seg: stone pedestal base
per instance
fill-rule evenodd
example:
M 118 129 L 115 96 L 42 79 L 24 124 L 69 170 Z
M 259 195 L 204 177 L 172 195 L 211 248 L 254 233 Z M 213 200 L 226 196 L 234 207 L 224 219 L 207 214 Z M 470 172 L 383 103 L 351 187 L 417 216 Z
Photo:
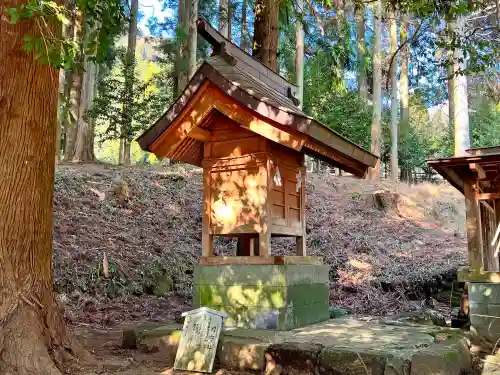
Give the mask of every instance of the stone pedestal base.
M 475 282 L 471 282 L 469 285 L 469 303 L 471 327 L 476 330 L 478 334 L 495 343 L 500 337 L 500 284 Z
M 194 307 L 205 307 L 224 312 L 230 316 L 223 324 L 227 327 L 235 327 L 277 330 L 288 330 L 329 319 L 328 301 L 329 291 L 328 266 L 320 264 L 266 265 L 245 265 L 239 264 L 227 265 L 198 265 L 195 270 L 193 292 L 193 299 Z

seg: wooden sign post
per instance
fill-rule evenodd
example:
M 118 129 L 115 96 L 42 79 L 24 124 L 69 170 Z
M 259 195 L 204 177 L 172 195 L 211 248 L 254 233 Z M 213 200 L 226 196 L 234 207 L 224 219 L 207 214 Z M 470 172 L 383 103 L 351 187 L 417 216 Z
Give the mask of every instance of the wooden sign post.
M 210 373 L 212 370 L 217 348 L 220 332 L 222 328 L 223 320 L 227 318 L 227 314 L 203 307 L 181 314 L 185 318 L 182 335 L 176 357 L 174 367 L 175 369 Z

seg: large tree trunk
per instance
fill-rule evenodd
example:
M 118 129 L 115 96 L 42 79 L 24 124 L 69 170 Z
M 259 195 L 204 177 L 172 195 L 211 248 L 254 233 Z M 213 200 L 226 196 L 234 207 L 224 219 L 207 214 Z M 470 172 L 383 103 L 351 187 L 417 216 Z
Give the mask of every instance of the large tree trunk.
M 0 132 L 0 340 L 0 374 L 45 375 L 61 374 L 58 368 L 64 358 L 72 353 L 81 354 L 81 350 L 73 339 L 67 328 L 52 291 L 52 207 L 58 92 L 58 71 L 46 65 L 38 64 L 33 57 L 23 52 L 23 39 L 25 35 L 40 36 L 40 30 L 34 17 L 12 25 L 0 20 Z M 24 0 L 7 0 L 0 3 L 0 14 L 5 14 L 5 8 L 18 8 Z M 54 24 L 48 24 L 56 38 L 61 32 Z
M 453 68 L 453 76 L 451 84 L 452 92 L 451 97 L 453 104 L 451 107 L 453 111 L 451 118 L 454 125 L 454 156 L 462 156 L 467 154 L 466 150 L 470 148 L 469 120 L 468 107 L 468 90 L 467 77 L 462 74 L 456 74 L 461 69 L 466 69 L 466 63 L 463 53 L 458 49 L 454 51 Z M 465 20 L 463 17 L 459 17 L 454 24 L 455 32 L 462 36 Z
M 374 19 L 373 56 L 373 111 L 371 129 L 371 152 L 379 157 L 381 153 L 381 126 L 382 104 L 382 68 L 381 64 L 382 60 L 381 37 L 382 0 L 377 0 L 374 6 Z M 369 171 L 369 180 L 378 180 L 380 176 L 380 160 L 378 160 L 376 166 Z
M 366 52 L 365 37 L 365 10 L 363 5 L 356 3 L 355 7 L 356 29 L 357 30 L 356 35 L 357 42 L 356 44 L 357 48 L 358 66 L 358 87 L 361 98 L 368 99 L 367 77 L 365 65 L 365 56 Z
M 302 19 L 304 15 L 304 0 L 298 0 L 296 5 L 297 9 L 296 36 L 296 62 L 295 66 L 296 70 L 296 83 L 298 87 L 297 97 L 300 101 L 299 108 L 303 107 L 304 78 L 304 31 Z
M 133 107 L 134 93 L 133 94 L 134 87 L 133 87 L 135 72 L 135 56 L 137 33 L 138 0 L 131 0 L 131 5 L 130 20 L 128 34 L 128 42 L 126 58 L 126 63 L 124 68 L 125 84 L 124 82 L 125 92 L 123 103 L 123 117 L 121 133 L 121 138 L 119 156 L 119 163 L 126 166 L 130 165 L 130 143 L 133 137 L 132 130 Z
M 186 16 L 188 35 L 188 52 L 187 56 L 188 66 L 188 80 L 192 78 L 197 68 L 197 30 L 196 23 L 198 15 L 198 0 L 188 0 L 187 3 Z
M 399 83 L 400 97 L 400 113 L 399 136 L 399 141 L 401 153 L 403 157 L 407 157 L 409 151 L 408 149 L 408 145 L 410 129 L 409 108 L 409 85 L 408 76 L 409 54 L 409 47 L 407 43 L 409 26 L 408 14 L 401 12 L 400 43 L 406 43 L 404 47 L 402 47 L 400 51 L 401 55 L 400 66 L 400 79 Z M 408 166 L 403 166 L 401 173 L 401 180 L 410 182 L 411 178 L 411 170 L 409 170 Z
M 243 0 L 242 2 L 241 19 L 241 27 L 240 44 L 240 48 L 246 52 L 247 52 L 248 48 L 249 48 L 248 44 L 247 25 L 247 0 Z
M 279 1 L 269 0 L 256 0 L 255 9 L 253 47 L 253 55 L 265 65 L 272 70 L 276 72 L 277 70 L 277 51 L 279 36 L 278 19 L 279 21 Z
M 390 71 L 391 91 L 391 178 L 393 181 L 397 181 L 399 172 L 398 161 L 398 120 L 397 116 L 398 106 L 397 95 L 398 97 L 397 67 L 398 58 L 395 56 L 397 49 L 397 22 L 396 17 L 397 17 L 395 9 L 392 6 L 389 14 L 390 30 L 390 48 L 391 56 L 394 56 Z
M 230 31 L 231 27 L 230 18 L 230 11 L 229 0 L 219 0 L 219 5 L 218 26 L 218 30 L 225 38 L 230 39 L 230 35 L 231 33 Z

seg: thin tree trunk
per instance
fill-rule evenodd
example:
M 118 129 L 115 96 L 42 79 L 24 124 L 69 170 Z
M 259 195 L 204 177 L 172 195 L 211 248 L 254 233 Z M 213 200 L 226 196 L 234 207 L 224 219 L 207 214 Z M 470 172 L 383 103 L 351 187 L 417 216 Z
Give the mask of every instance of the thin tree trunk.
M 95 158 L 93 148 L 93 141 L 94 135 L 92 125 L 86 117 L 86 112 L 92 104 L 95 94 L 95 85 L 97 69 L 95 64 L 86 57 L 84 57 L 84 70 L 82 80 L 81 90 L 78 113 L 74 151 L 72 159 L 73 162 L 93 162 Z M 85 24 L 84 48 L 87 48 L 88 38 L 90 31 L 89 26 Z
M 297 5 L 296 3 L 297 10 L 296 35 L 296 62 L 295 66 L 296 70 L 296 77 L 298 89 L 297 96 L 300 102 L 299 104 L 299 108 L 303 107 L 304 76 L 304 32 L 302 18 L 304 14 L 304 0 L 297 0 Z
M 391 78 L 391 152 L 391 178 L 393 181 L 397 181 L 399 172 L 398 161 L 398 121 L 397 117 L 398 105 L 397 98 L 398 94 L 397 75 L 397 56 L 395 56 L 391 68 L 390 76 Z M 396 21 L 397 14 L 392 6 L 389 14 L 390 30 L 390 46 L 391 56 L 395 55 L 397 50 L 397 19 Z
M 278 26 L 279 12 L 279 1 L 269 0 L 256 0 L 255 10 L 254 25 L 253 50 L 253 55 L 265 65 L 272 70 L 276 72 L 277 70 L 277 50 L 279 38 L 279 30 Z
M 66 122 L 67 127 L 65 130 L 65 144 L 64 161 L 71 161 L 74 155 L 77 131 L 77 126 L 79 114 L 79 109 L 80 105 L 82 84 L 82 77 L 83 73 L 79 68 L 73 72 L 72 77 L 72 83 L 70 91 L 70 101 L 68 119 L 67 124 Z
M 46 65 L 38 64 L 32 56 L 23 51 L 24 35 L 40 37 L 40 30 L 36 22 L 36 16 L 11 25 L 4 20 L 0 21 L 0 113 L 0 330 L 0 374 L 29 375 L 61 375 L 62 360 L 72 353 L 78 355 L 83 353 L 69 331 L 54 296 L 52 281 L 52 211 L 58 92 L 58 71 Z M 0 14 L 5 14 L 6 8 L 18 8 L 24 0 L 6 0 L 0 3 Z M 56 38 L 60 38 L 61 31 L 54 22 L 46 25 Z
M 363 5 L 356 3 L 355 7 L 356 29 L 357 31 L 356 36 L 357 40 L 356 47 L 357 45 L 358 67 L 358 87 L 361 98 L 367 99 L 368 97 L 367 76 L 365 64 L 366 47 L 365 40 L 365 10 Z
M 64 105 L 65 97 L 64 99 L 65 83 L 65 78 L 66 74 L 64 70 L 60 70 L 59 75 L 59 80 L 58 111 L 57 124 L 56 135 L 55 148 L 56 146 L 55 153 L 55 158 L 56 164 L 60 162 L 61 158 L 60 152 L 61 150 L 61 144 L 62 134 L 61 129 L 63 125 L 63 114 L 62 110 Z
M 65 123 L 65 127 L 64 131 L 65 135 L 64 161 L 71 161 L 74 155 L 76 138 L 76 130 L 78 118 L 81 94 L 82 79 L 83 73 L 81 69 L 75 69 L 68 75 L 66 91 L 68 90 L 69 97 L 68 114 Z M 79 45 L 78 59 L 83 60 L 83 44 L 80 42 L 83 38 L 82 31 L 83 18 L 82 14 L 75 9 L 73 9 L 72 22 L 69 33 L 70 33 Z
M 452 121 L 454 125 L 454 156 L 462 156 L 467 154 L 466 150 L 470 148 L 469 120 L 468 107 L 468 90 L 467 77 L 462 74 L 455 74 L 461 69 L 466 69 L 466 64 L 463 53 L 457 49 L 454 53 L 454 62 L 453 67 L 454 77 L 452 80 L 452 90 L 453 110 Z M 458 34 L 463 34 L 463 30 L 465 22 L 464 17 L 459 17 L 455 23 L 455 29 Z
M 218 26 L 218 30 L 225 38 L 230 39 L 230 16 L 229 18 L 230 13 L 229 0 L 219 0 L 219 5 Z
M 93 120 L 86 118 L 86 112 L 92 105 L 95 97 L 96 83 L 96 79 L 98 70 L 96 65 L 87 59 L 85 59 L 85 68 L 84 79 L 82 87 L 82 95 L 80 103 L 80 107 L 77 130 L 77 134 L 75 148 L 75 152 L 73 158 L 73 162 L 93 162 L 95 159 L 94 148 L 94 133 Z
M 243 0 L 242 3 L 241 18 L 241 27 L 240 44 L 240 48 L 246 52 L 248 52 L 248 48 L 249 48 L 248 44 L 247 27 L 247 0 Z
M 188 5 L 189 11 L 186 11 L 186 15 L 188 34 L 188 80 L 192 78 L 197 68 L 197 30 L 196 23 L 198 15 L 198 0 L 190 0 L 186 3 L 190 4 Z
M 400 97 L 400 113 L 399 136 L 399 142 L 401 154 L 406 158 L 409 152 L 408 147 L 408 140 L 410 131 L 409 108 L 409 85 L 408 78 L 409 56 L 409 46 L 406 44 L 400 51 L 401 55 L 400 66 L 400 79 L 399 83 Z M 400 43 L 404 43 L 407 41 L 408 37 L 409 24 L 408 15 L 402 12 L 401 14 L 400 39 Z M 401 179 L 409 182 L 411 179 L 411 172 L 407 166 L 403 166 L 401 173 Z
M 187 60 L 186 56 L 188 43 L 187 38 L 185 39 L 179 40 L 179 47 L 176 52 L 176 63 L 177 85 L 176 91 L 177 95 L 180 95 L 186 86 L 188 82 L 187 65 Z M 185 11 L 185 1 L 179 0 L 178 5 L 178 13 L 177 34 L 178 38 L 186 32 Z
M 125 67 L 124 68 L 125 81 L 124 85 L 125 89 L 125 94 L 123 102 L 123 117 L 121 133 L 120 151 L 121 163 L 126 166 L 130 165 L 130 143 L 134 135 L 132 132 L 133 111 L 134 87 L 133 87 L 135 72 L 135 56 L 137 33 L 138 0 L 131 0 L 131 5 L 130 20 L 128 34 L 128 42 Z
M 382 0 L 377 0 L 374 6 L 374 25 L 373 58 L 373 111 L 371 129 L 371 152 L 379 157 L 381 153 L 381 125 L 382 103 L 382 70 L 381 29 L 382 7 Z M 378 160 L 376 166 L 369 171 L 369 180 L 378 180 L 380 176 L 380 160 Z

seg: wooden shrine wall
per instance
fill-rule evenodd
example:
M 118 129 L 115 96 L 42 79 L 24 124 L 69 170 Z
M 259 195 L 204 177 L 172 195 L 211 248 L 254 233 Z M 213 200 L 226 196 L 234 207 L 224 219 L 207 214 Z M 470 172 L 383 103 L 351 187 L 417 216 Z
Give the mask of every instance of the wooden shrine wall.
M 292 235 L 302 235 L 302 226 L 305 225 L 305 214 L 304 209 L 305 195 L 304 183 L 305 179 L 304 156 L 299 153 L 277 144 L 271 144 L 269 153 L 271 154 L 270 167 L 270 181 L 271 187 L 270 191 L 271 219 L 273 233 L 278 233 Z M 281 178 L 281 185 L 277 184 L 274 178 L 276 171 L 277 164 Z M 301 179 L 299 184 L 297 176 Z
M 216 234 L 228 234 L 257 233 L 261 231 L 266 212 L 267 190 L 267 171 L 266 167 L 267 159 L 265 152 L 266 140 L 252 132 L 241 127 L 232 120 L 220 114 L 214 117 L 208 129 L 210 133 L 210 141 L 205 144 L 203 167 L 205 176 L 205 191 L 208 191 L 207 204 L 211 233 Z

